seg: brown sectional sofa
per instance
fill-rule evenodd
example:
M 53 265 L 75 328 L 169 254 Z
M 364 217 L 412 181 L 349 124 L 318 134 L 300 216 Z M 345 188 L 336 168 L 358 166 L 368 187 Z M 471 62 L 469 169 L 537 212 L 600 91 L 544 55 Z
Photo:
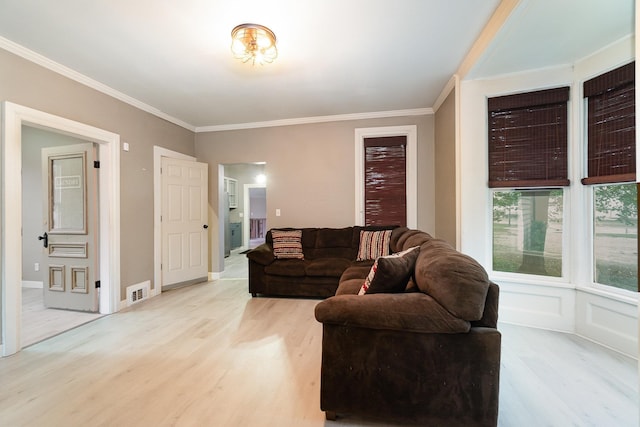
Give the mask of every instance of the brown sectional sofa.
M 351 266 L 362 266 L 368 271 L 374 260 L 356 262 L 360 240 L 360 231 L 369 231 L 393 229 L 393 226 L 355 226 L 342 228 L 302 228 L 302 248 L 305 259 L 276 259 L 274 254 L 272 230 L 268 231 L 265 237 L 265 243 L 246 253 L 249 264 L 249 291 L 254 297 L 260 295 L 316 297 L 326 298 L 335 295 L 342 273 Z M 295 230 L 292 228 L 283 228 L 279 230 Z
M 498 412 L 501 335 L 497 328 L 499 287 L 489 280 L 486 271 L 473 259 L 457 251 L 445 242 L 419 230 L 394 227 L 390 237 L 390 252 L 398 252 L 417 247 L 420 251 L 412 259 L 410 279 L 394 292 L 358 294 L 375 261 L 356 261 L 361 231 L 390 227 L 347 227 L 339 229 L 303 228 L 301 237 L 304 259 L 276 259 L 274 255 L 272 231 L 267 232 L 266 243 L 249 252 L 249 290 L 251 294 L 325 297 L 315 308 L 315 317 L 323 326 L 320 405 L 328 419 L 351 414 L 395 423 L 441 426 L 497 426 Z M 378 262 L 375 277 L 394 278 L 394 262 Z M 370 291 L 381 292 L 371 283 Z
M 336 295 L 318 303 L 315 311 L 316 319 L 323 324 L 321 376 L 321 408 L 329 419 L 335 419 L 338 414 L 353 414 L 400 423 L 440 426 L 496 426 L 498 417 L 499 381 L 501 346 L 501 335 L 497 328 L 499 287 L 489 280 L 485 271 L 475 260 L 457 251 L 445 242 L 418 230 L 399 228 L 392 231 L 391 248 L 394 253 L 419 245 L 420 251 L 415 262 L 413 275 L 404 292 L 357 295 L 368 272 L 366 267 L 351 266 L 342 274 Z

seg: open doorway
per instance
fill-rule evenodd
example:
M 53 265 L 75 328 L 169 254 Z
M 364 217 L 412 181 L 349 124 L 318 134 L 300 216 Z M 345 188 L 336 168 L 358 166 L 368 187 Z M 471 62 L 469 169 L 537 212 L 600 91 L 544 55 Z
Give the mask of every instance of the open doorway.
M 256 184 L 245 184 L 244 192 L 244 196 L 246 203 L 248 215 L 245 215 L 244 228 L 244 246 L 248 249 L 252 249 L 265 242 L 266 228 L 266 183 L 260 183 Z
M 109 314 L 118 310 L 120 299 L 120 137 L 116 134 L 78 122 L 8 102 L 3 102 L 2 155 L 1 177 L 4 189 L 0 203 L 0 214 L 4 226 L 0 235 L 0 251 L 3 267 L 0 272 L 2 287 L 2 355 L 7 356 L 18 352 L 22 347 L 20 332 L 22 321 L 22 193 L 22 131 L 23 125 L 49 130 L 53 132 L 73 136 L 96 144 L 101 164 L 97 174 L 101 189 L 98 195 L 100 209 L 97 214 L 99 225 L 99 279 L 101 286 L 98 298 L 100 314 Z
M 260 162 L 258 163 L 242 163 L 222 165 L 224 180 L 223 190 L 220 195 L 221 201 L 220 205 L 223 210 L 219 216 L 223 222 L 222 226 L 224 247 L 224 277 L 234 276 L 241 277 L 246 277 L 246 261 L 244 253 L 264 241 L 266 230 L 266 163 Z
M 95 152 L 93 145 L 82 139 L 34 127 L 22 125 L 22 285 L 22 317 L 21 340 L 23 346 L 27 346 L 103 316 L 97 312 L 97 289 L 88 285 L 96 281 L 88 279 L 98 274 L 96 253 L 98 246 L 97 224 L 95 210 L 97 206 L 97 180 L 89 178 L 97 174 L 92 169 L 72 171 L 76 157 L 71 155 L 57 156 L 52 166 L 65 176 L 57 176 L 57 182 L 51 182 L 47 178 L 47 163 L 42 158 L 45 153 L 54 151 L 62 153 L 63 147 L 91 147 L 91 151 Z M 67 228 L 77 221 L 85 229 L 85 233 L 73 232 L 71 241 L 62 243 L 57 240 L 66 239 L 66 234 L 56 233 L 61 228 L 49 223 L 48 214 L 49 200 L 56 203 L 56 221 Z M 58 290 L 55 283 L 48 283 L 49 279 L 57 276 L 46 274 L 50 271 L 49 264 L 68 266 L 56 270 L 64 274 L 58 278 L 68 285 Z M 51 198 L 46 193 L 50 182 L 55 192 Z M 71 288 L 71 284 L 84 285 L 83 289 Z M 68 215 L 63 215 L 65 206 L 73 210 L 67 210 Z M 82 281 L 70 280 L 65 276 L 71 276 Z M 76 198 L 75 193 L 85 197 Z M 91 209 L 85 210 L 88 205 Z

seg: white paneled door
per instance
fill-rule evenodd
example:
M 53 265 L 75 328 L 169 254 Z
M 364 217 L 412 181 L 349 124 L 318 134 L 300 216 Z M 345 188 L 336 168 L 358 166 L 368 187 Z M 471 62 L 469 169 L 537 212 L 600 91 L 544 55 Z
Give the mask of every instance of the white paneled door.
M 49 308 L 55 308 L 94 312 L 98 311 L 98 297 L 97 282 L 99 274 L 97 231 L 98 219 L 97 201 L 98 197 L 97 178 L 96 148 L 92 142 L 70 146 L 42 148 L 42 178 L 44 203 L 43 234 L 37 238 L 43 243 L 45 269 L 43 269 L 44 297 L 44 305 Z
M 207 280 L 208 274 L 208 227 L 207 220 L 208 164 L 163 157 L 161 170 L 162 204 L 161 222 L 162 226 L 162 288 L 180 284 Z

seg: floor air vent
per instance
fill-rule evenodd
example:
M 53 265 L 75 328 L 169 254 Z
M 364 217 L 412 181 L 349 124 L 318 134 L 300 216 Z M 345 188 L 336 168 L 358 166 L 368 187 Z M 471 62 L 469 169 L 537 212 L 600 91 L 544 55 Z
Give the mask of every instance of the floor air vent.
M 126 288 L 127 298 L 127 305 L 132 305 L 142 301 L 149 298 L 150 288 L 150 281 L 145 282 L 130 286 Z

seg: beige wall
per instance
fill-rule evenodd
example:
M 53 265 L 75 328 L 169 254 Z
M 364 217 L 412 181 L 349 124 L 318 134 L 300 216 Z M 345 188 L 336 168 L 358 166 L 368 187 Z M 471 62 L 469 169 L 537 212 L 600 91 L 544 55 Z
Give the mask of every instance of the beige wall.
M 456 170 L 455 147 L 455 97 L 456 89 L 454 88 L 435 114 L 435 207 L 435 237 L 443 239 L 456 247 L 457 242 L 456 219 Z
M 198 160 L 210 163 L 210 224 L 218 224 L 218 165 L 247 162 L 266 162 L 265 173 L 267 177 L 267 222 L 269 228 L 289 226 L 296 227 L 340 227 L 353 225 L 355 220 L 355 178 L 354 174 L 355 154 L 355 128 L 410 125 L 417 125 L 418 143 L 418 228 L 432 232 L 434 227 L 433 115 L 335 122 L 196 134 L 195 152 Z M 219 251 L 219 232 L 217 227 L 211 227 L 211 271 L 221 271 L 222 262 Z M 275 209 L 280 209 L 281 217 L 275 216 Z
M 60 75 L 0 49 L 0 101 L 8 101 L 97 127 L 120 135 L 122 141 L 130 143 L 130 151 L 121 153 L 121 298 L 125 297 L 125 286 L 149 280 L 153 283 L 153 146 L 156 145 L 190 155 L 194 155 L 194 133 Z

